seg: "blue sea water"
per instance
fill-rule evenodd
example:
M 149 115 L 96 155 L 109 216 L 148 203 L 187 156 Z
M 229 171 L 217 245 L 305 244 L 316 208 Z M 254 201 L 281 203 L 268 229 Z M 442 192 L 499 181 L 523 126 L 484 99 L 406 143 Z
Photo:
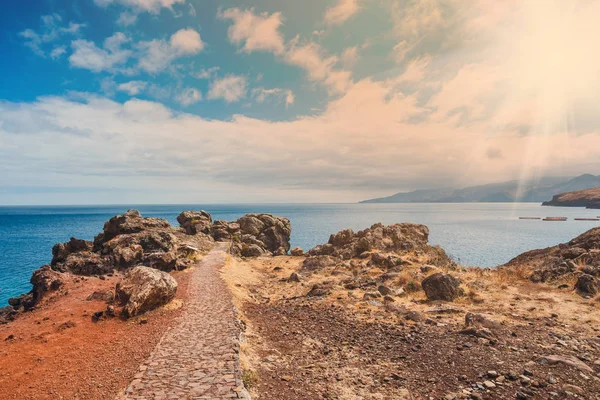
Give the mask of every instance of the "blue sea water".
M 567 241 L 593 227 L 600 226 L 598 222 L 573 221 L 573 217 L 596 217 L 600 211 L 572 208 L 543 207 L 529 203 L 452 203 L 414 204 L 282 204 L 216 205 L 156 205 L 17 207 L 0 207 L 0 306 L 6 303 L 7 299 L 29 291 L 31 272 L 51 260 L 51 248 L 55 243 L 67 241 L 71 236 L 90 240 L 101 231 L 106 220 L 131 208 L 138 209 L 143 215 L 164 218 L 176 226 L 176 217 L 182 210 L 203 209 L 211 213 L 214 219 L 234 220 L 248 212 L 264 212 L 288 217 L 292 224 L 292 245 L 307 249 L 327 241 L 330 234 L 346 228 L 363 229 L 377 222 L 385 223 L 410 222 L 426 224 L 430 229 L 430 243 L 440 245 L 457 261 L 464 265 L 488 267 L 502 264 L 524 251 L 550 246 Z M 519 220 L 518 216 L 569 216 L 568 222 L 545 222 L 537 220 Z

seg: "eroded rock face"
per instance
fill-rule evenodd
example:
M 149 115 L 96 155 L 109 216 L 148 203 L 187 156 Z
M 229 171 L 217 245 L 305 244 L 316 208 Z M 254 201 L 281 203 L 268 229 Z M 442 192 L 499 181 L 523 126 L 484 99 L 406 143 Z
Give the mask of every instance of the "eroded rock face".
M 118 303 L 124 306 L 122 313 L 123 317 L 129 318 L 151 310 L 168 303 L 174 298 L 177 288 L 177 282 L 169 274 L 156 269 L 143 266 L 138 266 L 129 270 L 122 281 L 117 284 L 115 292 L 115 298 Z
M 430 300 L 452 301 L 462 294 L 460 287 L 460 281 L 456 278 L 448 274 L 436 273 L 422 280 L 421 285 L 426 294 L 427 298 Z
M 61 288 L 64 284 L 64 279 L 62 274 L 53 270 L 48 264 L 33 272 L 30 282 L 33 286 L 32 290 L 28 293 L 8 300 L 9 304 L 16 310 L 22 309 L 26 311 L 31 309 L 37 305 L 48 293 L 53 292 Z
M 595 228 L 586 232 L 566 243 L 544 249 L 533 250 L 522 254 L 516 257 L 500 268 L 526 267 L 531 269 L 530 280 L 537 282 L 553 282 L 563 278 L 579 276 L 578 265 L 584 264 L 583 272 L 589 275 L 598 276 L 600 269 L 596 266 L 600 265 L 600 228 Z
M 212 218 L 208 212 L 202 210 L 200 211 L 185 211 L 180 214 L 177 218 L 177 220 L 185 232 L 189 235 L 195 235 L 199 233 L 208 234 L 211 232 Z
M 72 237 L 69 242 L 63 243 L 59 243 L 52 247 L 52 253 L 53 257 L 50 265 L 56 265 L 57 263 L 64 262 L 70 254 L 75 253 L 84 252 L 88 252 L 92 251 L 93 246 L 92 242 L 74 238 Z

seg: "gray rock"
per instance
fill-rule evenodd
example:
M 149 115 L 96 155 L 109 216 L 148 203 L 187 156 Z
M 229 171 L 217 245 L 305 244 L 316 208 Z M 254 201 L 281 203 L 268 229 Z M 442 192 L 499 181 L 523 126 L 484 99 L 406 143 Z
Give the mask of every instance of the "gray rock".
M 460 286 L 460 281 L 456 278 L 448 274 L 436 273 L 426 278 L 422 281 L 421 285 L 425 292 L 428 299 L 431 300 L 435 300 L 452 301 L 461 294 Z
M 177 281 L 167 273 L 151 268 L 143 266 L 137 266 L 128 271 L 123 280 L 117 284 L 116 289 L 115 297 L 118 303 L 124 306 L 122 314 L 126 319 L 154 309 L 167 303 L 173 299 L 176 293 L 177 287 Z

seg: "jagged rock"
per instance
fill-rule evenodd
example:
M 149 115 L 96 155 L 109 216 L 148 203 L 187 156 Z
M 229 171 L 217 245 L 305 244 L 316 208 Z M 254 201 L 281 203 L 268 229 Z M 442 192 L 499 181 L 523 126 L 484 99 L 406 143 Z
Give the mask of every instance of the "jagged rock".
M 22 309 L 27 311 L 36 306 L 43 298 L 47 293 L 54 292 L 64 285 L 64 282 L 62 274 L 53 270 L 48 264 L 33 272 L 30 282 L 33 286 L 31 291 L 18 297 L 9 299 L 8 303 L 16 310 Z
M 576 258 L 578 264 L 586 263 L 589 272 L 583 271 L 591 275 L 596 275 L 597 270 L 594 266 L 600 266 L 600 228 L 593 228 L 570 241 L 559 245 L 542 249 L 533 250 L 522 254 L 516 257 L 500 268 L 528 267 L 533 271 L 530 277 L 533 282 L 551 282 L 564 277 L 570 277 L 577 273 L 578 266 L 574 261 Z
M 465 327 L 482 327 L 490 329 L 497 329 L 502 325 L 498 322 L 484 315 L 468 312 L 465 316 Z
M 363 296 L 363 300 L 368 300 L 381 298 L 382 296 L 383 295 L 379 292 L 373 291 L 375 292 L 366 292 Z
M 69 241 L 65 243 L 59 243 L 53 246 L 52 251 L 53 259 L 52 257 L 51 265 L 56 265 L 57 263 L 64 262 L 70 254 L 85 251 L 91 251 L 93 247 L 93 243 L 89 241 L 78 239 L 71 237 Z
M 115 247 L 112 251 L 113 260 L 117 267 L 122 268 L 128 268 L 138 264 L 142 261 L 143 253 L 143 249 L 141 245 L 137 244 L 132 244 L 125 247 Z
M 259 257 L 265 255 L 264 251 L 260 246 L 255 244 L 250 244 L 252 245 L 244 245 L 241 251 L 241 255 L 245 257 Z
M 172 252 L 168 252 L 158 251 L 159 252 L 148 253 L 143 256 L 142 264 L 148 267 L 156 269 L 167 272 L 169 272 L 176 269 L 177 258 Z
M 312 271 L 338 264 L 345 260 L 351 260 L 350 268 L 354 271 L 362 271 L 371 266 L 382 268 L 396 272 L 400 270 L 402 265 L 409 262 L 404 260 L 402 256 L 412 255 L 416 252 L 422 258 L 433 260 L 437 263 L 448 265 L 453 265 L 453 263 L 441 248 L 430 246 L 428 242 L 429 229 L 423 225 L 405 223 L 386 226 L 378 222 L 367 229 L 357 232 L 347 229 L 331 235 L 328 243 L 316 246 L 308 252 L 308 256 L 303 265 L 303 271 Z M 366 262 L 351 264 L 358 259 L 370 260 Z
M 152 268 L 141 266 L 137 266 L 127 272 L 123 280 L 117 284 L 116 289 L 115 298 L 119 304 L 124 306 L 122 314 L 126 319 L 151 310 L 167 303 L 173 299 L 176 293 L 177 287 L 177 283 L 173 277 L 166 273 Z
M 171 229 L 170 224 L 166 220 L 158 218 L 143 218 L 138 210 L 130 210 L 122 215 L 113 217 L 107 222 L 104 225 L 103 233 L 99 234 L 94 240 L 94 250 L 100 250 L 103 244 L 122 234 L 133 234 L 141 232 L 145 230 L 160 229 Z
M 394 291 L 388 287 L 383 285 L 380 285 L 378 288 L 378 292 L 385 296 L 388 295 L 393 295 L 394 293 Z
M 299 276 L 296 272 L 292 273 L 288 279 L 288 282 L 299 282 L 301 281 Z
M 186 259 L 192 261 L 196 261 L 200 256 L 200 250 L 196 247 L 185 244 L 178 246 L 177 251 L 178 257 Z
M 202 210 L 200 211 L 185 211 L 180 214 L 177 218 L 177 220 L 187 235 L 195 235 L 199 233 L 208 234 L 211 232 L 212 218 L 208 212 Z
M 56 265 L 54 269 L 61 272 L 69 272 L 78 275 L 90 276 L 95 275 L 104 275 L 113 271 L 113 267 L 109 260 L 95 253 L 89 252 L 81 252 L 79 253 L 73 253 L 69 255 L 65 261 Z
M 6 307 L 0 308 L 0 324 L 6 324 L 14 320 L 16 316 L 18 313 L 13 306 L 7 306 Z
M 563 364 L 577 369 L 583 372 L 593 374 L 594 370 L 582 361 L 575 357 L 567 355 L 564 356 L 554 355 L 540 357 L 537 361 L 540 363 L 547 363 L 551 365 L 559 364 Z
M 324 285 L 319 284 L 315 284 L 311 289 L 306 295 L 308 297 L 317 297 L 324 296 L 328 295 L 331 291 L 330 288 L 329 288 Z
M 305 254 L 303 249 L 299 247 L 295 247 L 290 250 L 290 254 L 293 256 L 302 256 Z
M 424 279 L 421 283 L 421 285 L 426 294 L 427 298 L 430 300 L 435 300 L 452 301 L 461 294 L 460 287 L 460 281 L 449 274 L 437 273 Z
M 247 214 L 236 221 L 239 226 L 239 231 L 235 232 L 230 232 L 232 236 L 238 237 L 242 244 L 252 245 L 256 245 L 262 248 L 264 252 L 268 252 L 274 255 L 280 255 L 287 254 L 290 248 L 291 225 L 288 219 L 281 217 L 268 214 Z
M 575 289 L 582 295 L 588 295 L 592 296 L 598 293 L 600 289 L 600 281 L 593 276 L 587 274 L 583 274 L 579 276 L 575 285 Z

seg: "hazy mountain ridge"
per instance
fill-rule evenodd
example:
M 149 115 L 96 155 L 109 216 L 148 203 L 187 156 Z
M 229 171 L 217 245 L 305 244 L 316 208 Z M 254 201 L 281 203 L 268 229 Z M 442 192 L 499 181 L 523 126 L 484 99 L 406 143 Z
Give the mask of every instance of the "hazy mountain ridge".
M 504 182 L 467 187 L 460 189 L 454 189 L 448 188 L 417 190 L 409 192 L 397 193 L 391 196 L 371 199 L 362 201 L 359 203 L 402 203 L 423 202 L 427 203 L 444 202 L 532 202 L 542 202 L 550 199 L 557 194 L 600 187 L 600 176 L 584 174 L 576 177 L 544 177 L 538 180 L 521 183 L 516 180 Z

